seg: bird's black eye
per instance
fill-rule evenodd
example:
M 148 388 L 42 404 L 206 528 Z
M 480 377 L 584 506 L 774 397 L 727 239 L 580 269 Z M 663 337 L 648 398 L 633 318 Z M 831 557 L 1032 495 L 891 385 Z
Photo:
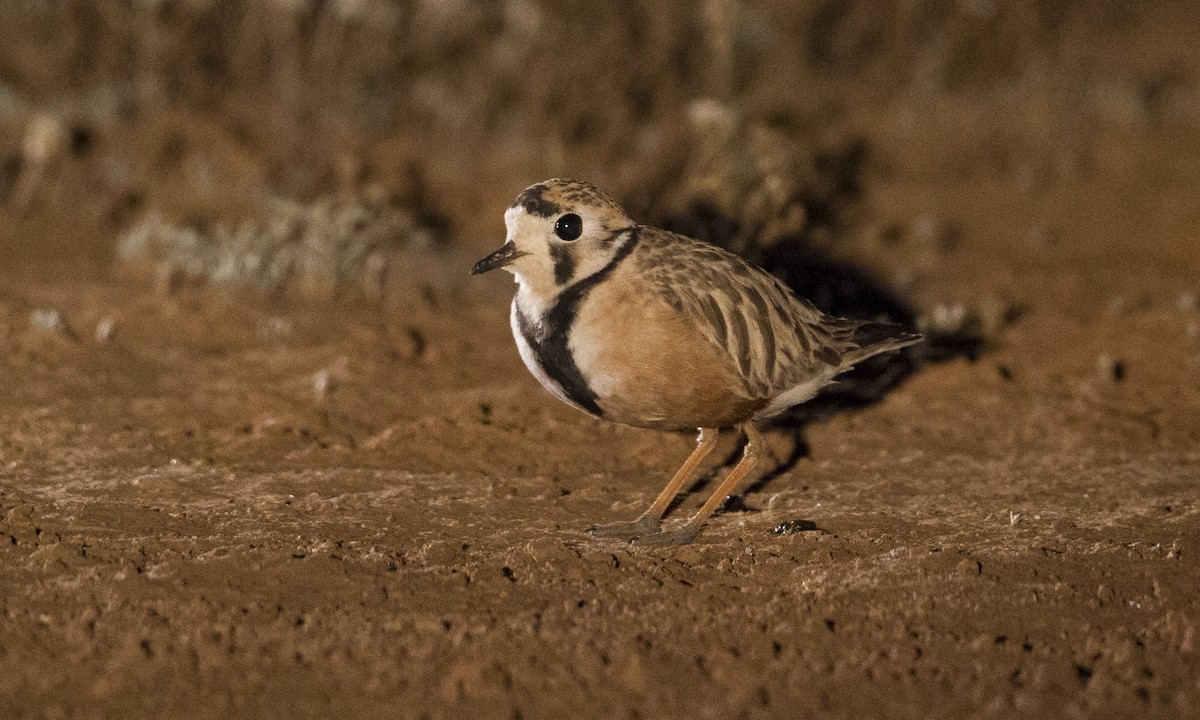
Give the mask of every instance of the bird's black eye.
M 582 220 L 579 215 L 572 213 L 568 213 L 558 218 L 555 224 L 554 229 L 555 234 L 561 239 L 565 241 L 573 241 L 580 237 L 582 230 Z

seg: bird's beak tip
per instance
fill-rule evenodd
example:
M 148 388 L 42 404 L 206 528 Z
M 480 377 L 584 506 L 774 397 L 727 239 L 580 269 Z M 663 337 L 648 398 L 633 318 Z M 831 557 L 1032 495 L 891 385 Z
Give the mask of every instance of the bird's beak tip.
M 506 242 L 499 249 L 478 261 L 473 267 L 468 275 L 472 276 L 485 273 L 498 268 L 505 266 L 527 253 L 517 250 L 513 242 Z

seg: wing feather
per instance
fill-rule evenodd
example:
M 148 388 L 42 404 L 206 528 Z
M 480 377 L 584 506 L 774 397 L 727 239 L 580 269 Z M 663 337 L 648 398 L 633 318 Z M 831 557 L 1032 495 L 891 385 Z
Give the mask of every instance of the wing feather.
M 826 316 L 810 304 L 794 296 L 777 278 L 736 256 L 706 243 L 660 231 L 643 234 L 642 271 L 657 293 L 686 318 L 727 362 L 729 367 L 742 382 L 742 391 L 748 398 L 770 398 L 802 381 L 827 373 L 839 364 L 844 344 L 825 326 Z

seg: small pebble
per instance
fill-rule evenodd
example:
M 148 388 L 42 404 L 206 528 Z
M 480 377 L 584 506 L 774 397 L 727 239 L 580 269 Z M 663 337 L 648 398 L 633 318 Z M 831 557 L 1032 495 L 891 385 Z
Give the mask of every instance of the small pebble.
M 778 535 L 786 535 L 801 532 L 818 530 L 816 523 L 810 520 L 796 519 L 781 523 L 774 528 L 772 532 Z
M 33 326 L 47 331 L 65 333 L 67 332 L 67 327 L 60 313 L 54 309 L 41 309 L 31 311 L 30 316 L 30 322 Z
M 114 336 L 116 329 L 115 320 L 111 317 L 104 317 L 97 323 L 94 334 L 94 338 L 97 343 L 101 344 L 109 342 Z
M 328 369 L 321 369 L 316 372 L 313 377 L 313 389 L 317 400 L 323 400 L 332 386 L 332 381 L 330 373 Z
M 1126 377 L 1127 371 L 1126 365 L 1123 361 L 1117 360 L 1106 354 L 1098 357 L 1096 361 L 1096 367 L 1097 371 L 1103 379 L 1119 382 L 1123 381 Z

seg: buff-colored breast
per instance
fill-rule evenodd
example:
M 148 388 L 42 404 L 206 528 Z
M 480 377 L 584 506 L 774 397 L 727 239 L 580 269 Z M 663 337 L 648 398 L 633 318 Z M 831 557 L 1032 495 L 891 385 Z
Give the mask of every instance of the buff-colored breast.
M 604 411 L 604 418 L 634 426 L 659 429 L 689 429 L 701 427 L 723 427 L 742 422 L 766 405 L 767 400 L 744 397 L 735 390 L 741 386 L 723 359 L 688 320 L 636 279 L 623 276 L 629 268 L 621 267 L 610 280 L 595 287 L 581 305 L 570 335 L 570 345 L 575 361 Z

